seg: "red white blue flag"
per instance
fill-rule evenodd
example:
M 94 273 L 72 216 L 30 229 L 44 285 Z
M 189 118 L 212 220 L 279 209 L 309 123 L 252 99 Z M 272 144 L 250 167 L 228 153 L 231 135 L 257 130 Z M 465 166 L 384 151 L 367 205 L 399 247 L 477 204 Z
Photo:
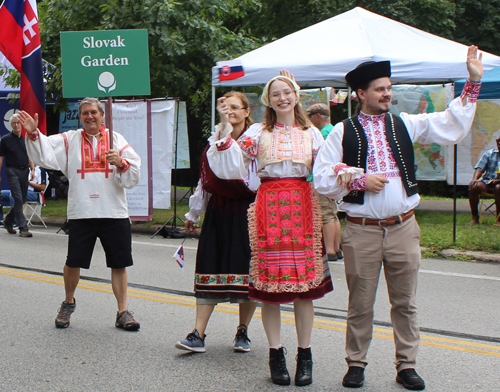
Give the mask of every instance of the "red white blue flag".
M 241 63 L 237 61 L 217 62 L 219 73 L 219 80 L 221 81 L 234 80 L 243 77 L 245 74 L 244 69 Z
M 174 258 L 182 269 L 184 268 L 184 254 L 183 245 L 181 244 L 176 251 L 172 257 L 173 258 Z
M 26 110 L 32 117 L 36 112 L 39 116 L 39 128 L 41 132 L 46 133 L 45 91 L 44 90 L 40 36 L 37 12 L 36 0 L 0 0 L 0 50 L 10 62 L 21 73 L 21 110 Z

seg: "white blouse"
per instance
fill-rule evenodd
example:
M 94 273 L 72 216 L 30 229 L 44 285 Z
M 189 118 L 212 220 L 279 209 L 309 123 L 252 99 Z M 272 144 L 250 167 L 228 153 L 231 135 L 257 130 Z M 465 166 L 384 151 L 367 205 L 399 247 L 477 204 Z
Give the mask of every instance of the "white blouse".
M 278 125 L 273 132 L 279 132 L 283 129 L 281 158 L 277 161 L 266 165 L 261 168 L 262 152 L 259 148 L 262 132 L 269 132 L 264 130 L 262 122 L 251 126 L 236 142 L 229 139 L 232 130 L 229 123 L 225 128 L 219 125 L 209 140 L 210 147 L 206 154 L 211 168 L 218 177 L 224 179 L 234 179 L 243 178 L 246 174 L 249 162 L 255 158 L 259 167 L 257 175 L 261 177 L 286 178 L 309 177 L 311 169 L 306 162 L 291 158 L 298 155 L 296 150 L 298 146 L 293 144 L 291 129 Z M 309 129 L 299 132 L 310 132 L 312 149 L 305 152 L 310 158 L 311 162 L 315 160 L 317 152 L 324 143 L 323 135 L 312 125 Z
M 388 153 L 384 125 L 379 120 L 378 116 L 372 116 L 364 123 L 364 129 L 367 136 L 369 155 L 371 148 L 374 162 L 368 162 L 366 174 L 376 174 L 383 175 L 389 180 L 380 193 L 366 192 L 364 196 L 364 205 L 342 202 L 340 206 L 349 216 L 382 219 L 402 214 L 418 206 L 420 199 L 418 194 L 408 197 L 405 190 L 398 167 L 394 165 L 393 152 Z M 419 114 L 413 114 L 401 113 L 401 117 L 407 129 L 412 142 L 418 142 L 422 144 L 437 143 L 441 145 L 450 145 L 458 143 L 465 137 L 471 128 L 476 109 L 476 104 L 468 102 L 463 106 L 460 98 L 456 98 L 450 103 L 450 107 L 442 112 Z M 332 130 L 318 154 L 317 162 L 314 169 L 314 186 L 319 193 L 336 200 L 340 200 L 350 192 L 339 185 L 334 167 L 342 163 L 343 149 L 344 126 L 341 121 Z M 377 141 L 377 135 L 382 137 Z

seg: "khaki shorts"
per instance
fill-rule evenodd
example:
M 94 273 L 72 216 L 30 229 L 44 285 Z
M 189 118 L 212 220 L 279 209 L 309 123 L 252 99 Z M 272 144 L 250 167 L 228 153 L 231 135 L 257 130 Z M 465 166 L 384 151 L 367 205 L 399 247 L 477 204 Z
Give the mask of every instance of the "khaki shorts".
M 337 212 L 337 202 L 323 195 L 319 195 L 319 205 L 321 206 L 322 216 L 322 220 L 323 224 L 332 223 L 338 221 Z

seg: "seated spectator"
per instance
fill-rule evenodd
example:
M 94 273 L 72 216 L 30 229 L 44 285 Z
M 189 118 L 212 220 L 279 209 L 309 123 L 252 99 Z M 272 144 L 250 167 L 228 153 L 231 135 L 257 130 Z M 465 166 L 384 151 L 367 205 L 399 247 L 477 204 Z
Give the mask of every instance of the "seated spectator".
M 45 190 L 48 177 L 47 171 L 39 166 L 35 166 L 35 175 L 32 182 L 31 179 L 31 168 L 28 180 L 29 185 L 27 193 L 26 201 L 37 201 L 39 197 L 39 193 Z M 13 206 L 14 200 L 10 190 L 2 190 L 1 193 L 1 199 L 2 205 L 7 206 L 5 205 Z
M 496 213 L 497 217 L 500 212 L 500 156 L 499 152 L 500 146 L 500 136 L 496 140 L 497 147 L 486 151 L 476 164 L 473 178 L 469 185 L 469 199 L 472 216 L 472 221 L 468 224 L 479 224 L 479 217 L 478 206 L 481 193 L 492 193 L 495 197 Z

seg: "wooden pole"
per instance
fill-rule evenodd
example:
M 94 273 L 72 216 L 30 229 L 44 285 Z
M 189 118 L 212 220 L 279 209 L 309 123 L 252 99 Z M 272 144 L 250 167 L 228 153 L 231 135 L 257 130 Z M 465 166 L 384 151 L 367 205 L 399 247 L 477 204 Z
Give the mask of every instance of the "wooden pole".
M 112 97 L 108 97 L 107 104 L 107 109 L 105 122 L 107 127 L 109 131 L 109 149 L 113 149 L 113 130 L 112 109 Z

